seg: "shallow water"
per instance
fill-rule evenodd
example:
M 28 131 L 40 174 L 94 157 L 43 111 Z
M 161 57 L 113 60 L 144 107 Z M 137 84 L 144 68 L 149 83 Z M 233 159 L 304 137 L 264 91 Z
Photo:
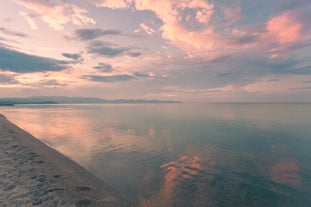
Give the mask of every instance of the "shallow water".
M 311 206 L 311 104 L 138 104 L 96 105 L 18 105 L 14 107 L 1 107 L 0 112 L 13 122 L 54 148 L 76 161 L 129 198 L 136 201 L 140 206 L 187 206 L 280 206 L 284 207 Z

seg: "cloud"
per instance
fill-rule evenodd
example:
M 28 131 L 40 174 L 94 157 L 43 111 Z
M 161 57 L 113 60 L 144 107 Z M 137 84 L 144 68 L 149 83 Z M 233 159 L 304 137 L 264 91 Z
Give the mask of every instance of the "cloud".
M 83 76 L 83 78 L 87 79 L 94 82 L 120 82 L 129 81 L 135 79 L 135 77 L 131 75 L 125 74 L 122 74 L 118 75 L 105 76 L 97 75 L 91 75 Z
M 77 60 L 81 58 L 81 55 L 80 54 L 72 53 L 62 53 L 63 56 L 70 59 Z
M 95 54 L 107 57 L 115 57 L 125 55 L 132 57 L 137 57 L 141 55 L 141 53 L 139 52 L 133 52 L 131 48 L 121 47 L 120 47 L 115 44 L 109 42 L 101 41 L 94 41 L 90 43 L 87 48 L 89 53 Z
M 304 24 L 297 19 L 295 19 L 294 15 L 291 13 L 287 13 L 288 12 L 281 14 L 282 15 L 272 17 L 266 24 L 266 28 L 268 32 L 266 33 L 264 38 L 271 39 L 281 45 L 293 43 L 302 38 L 303 32 Z
M 231 42 L 229 43 L 238 47 L 239 46 L 241 47 L 246 46 L 251 44 L 256 43 L 260 40 L 260 36 L 256 34 L 243 34 L 239 35 L 237 34 L 235 35 L 228 40 Z
M 261 59 L 259 60 L 249 60 L 248 64 L 258 70 L 258 73 L 271 74 L 293 75 L 311 75 L 311 67 L 310 63 L 304 63 L 306 64 L 310 64 L 305 66 L 300 66 L 301 61 L 295 60 L 267 60 Z
M 223 8 L 223 10 L 224 18 L 226 22 L 226 25 L 229 26 L 233 25 L 233 24 L 237 23 L 243 19 L 242 8 L 238 5 L 232 5 L 234 6 Z
M 108 7 L 114 9 L 120 9 L 131 8 L 133 6 L 134 0 L 89 0 L 90 2 L 94 4 L 98 7 Z
M 134 72 L 131 74 L 132 73 L 124 74 L 104 75 L 84 75 L 80 77 L 83 79 L 84 79 L 88 80 L 92 82 L 105 83 L 117 83 L 122 82 L 122 84 L 125 84 L 134 86 L 135 88 L 137 87 L 135 83 L 132 83 L 137 81 L 135 80 L 148 79 L 154 78 L 154 75 L 141 72 Z M 150 88 L 157 88 L 160 86 L 153 86 L 149 85 L 149 87 L 141 89 L 144 90 L 148 90 L 146 91 L 153 90 Z M 142 83 L 147 83 L 143 81 L 142 81 Z M 120 89 L 116 89 L 117 92 Z M 136 91 L 139 92 L 139 91 L 140 90 Z M 142 86 L 137 86 L 140 87 Z
M 88 47 L 88 52 L 94 54 L 96 54 L 108 57 L 114 57 L 119 56 L 124 54 L 127 49 L 122 47 L 118 47 L 113 44 L 109 42 L 99 41 L 93 41 Z
M 311 5 L 309 0 L 294 0 L 296 1 L 288 0 L 280 0 L 281 2 L 279 10 L 282 12 L 287 11 L 294 10 L 298 10 L 296 9 L 301 10 L 302 8 L 302 10 L 310 8 Z
M 291 88 L 291 90 L 311 90 L 311 86 L 307 86 L 303 87 L 299 87 Z
M 135 72 L 132 74 L 125 74 L 111 75 L 105 76 L 107 75 L 86 75 L 81 77 L 84 79 L 86 79 L 95 82 L 105 82 L 109 83 L 116 82 L 124 82 L 132 80 L 136 80 L 142 78 L 148 78 L 155 77 L 146 73 L 139 72 Z M 103 66 L 105 65 L 104 63 Z M 109 68 L 109 65 L 108 66 Z
M 0 32 L 1 32 L 7 35 L 12 36 L 23 37 L 27 37 L 27 34 L 19 32 L 12 31 L 8 29 L 1 27 L 0 28 Z
M 24 12 L 21 11 L 19 14 L 22 16 L 33 30 L 38 30 L 38 27 L 34 20 L 35 17 L 38 17 L 38 15 L 36 14 Z
M 142 53 L 138 52 L 127 52 L 126 54 L 131 57 L 138 57 L 142 55 Z
M 151 35 L 155 33 L 156 31 L 150 27 L 143 23 L 141 23 L 140 26 L 140 28 L 148 34 Z
M 266 81 L 268 82 L 276 82 L 281 80 L 278 78 L 271 78 Z
M 98 65 L 93 67 L 95 69 L 99 69 L 104 72 L 108 72 L 106 73 L 112 72 L 112 66 L 110 64 L 102 63 L 98 63 Z
M 149 74 L 140 72 L 134 72 L 134 75 L 138 77 L 151 77 Z
M 306 0 L 299 0 L 293 7 L 293 2 L 289 0 L 285 2 L 278 0 L 268 7 L 274 8 L 274 13 L 263 3 L 255 3 L 253 4 L 261 6 L 255 16 L 252 12 L 246 12 L 249 7 L 247 1 L 241 1 L 232 3 L 220 1 L 202 0 L 185 0 L 181 1 L 171 0 L 164 1 L 144 0 L 127 0 L 121 1 L 99 0 L 94 0 L 93 3 L 97 6 L 115 9 L 129 9 L 133 11 L 152 11 L 162 23 L 159 29 L 163 38 L 170 44 L 182 50 L 188 54 L 187 58 L 198 57 L 209 59 L 213 59 L 218 57 L 209 58 L 217 53 L 221 56 L 225 53 L 235 54 L 247 51 L 251 51 L 257 55 L 266 56 L 273 58 L 285 57 L 288 52 L 298 48 L 304 47 L 310 40 L 310 30 L 311 26 L 310 17 L 310 1 Z M 142 22 L 139 29 L 135 32 L 144 31 L 149 34 L 153 34 L 155 31 Z M 261 12 L 265 12 L 260 18 L 256 15 Z M 283 4 L 283 8 L 279 6 Z
M 33 55 L 29 55 L 24 53 L 9 49 L 1 47 L 0 48 L 0 69 L 5 70 L 7 70 L 19 73 L 33 72 L 52 71 L 59 71 L 65 69 L 68 62 L 64 61 L 62 61 L 50 58 L 42 57 Z
M 190 0 L 178 1 L 174 0 L 160 1 L 155 2 L 154 0 L 133 0 L 131 1 L 123 1 L 122 7 L 118 7 L 124 9 L 129 8 L 136 11 L 152 11 L 162 23 L 159 30 L 163 39 L 167 40 L 168 43 L 180 49 L 189 54 L 187 58 L 190 58 L 200 56 L 209 59 L 215 59 L 216 51 L 220 56 L 224 55 L 218 51 L 228 51 L 236 46 L 227 40 L 231 38 L 229 34 L 232 29 L 228 26 L 238 22 L 241 18 L 241 13 L 242 9 L 237 5 L 227 6 L 223 8 L 218 8 L 221 6 L 218 2 L 202 0 Z M 147 34 L 153 34 L 155 31 L 142 22 L 138 31 L 144 30 Z M 111 1 L 99 0 L 97 1 L 97 6 L 107 7 L 112 8 Z M 256 36 L 241 39 L 235 38 L 235 42 L 240 42 L 255 41 Z M 226 26 L 227 24 L 227 29 L 218 29 Z M 226 20 L 223 21 L 224 17 L 220 17 L 226 15 Z
M 14 43 L 20 44 L 20 42 L 12 39 L 4 38 L 0 36 L 0 47 L 11 48 L 16 48 L 13 46 L 8 44 L 8 43 L 12 43 L 16 44 Z
M 209 41 L 203 41 L 201 37 L 211 38 L 215 38 L 213 28 L 208 25 L 214 11 L 214 4 L 203 0 L 189 0 L 181 1 L 171 0 L 154 2 L 154 0 L 131 0 L 117 1 L 121 4 L 113 5 L 115 1 L 97 0 L 95 3 L 97 6 L 122 9 L 126 9 L 126 8 L 143 11 L 149 10 L 154 12 L 156 15 L 163 23 L 160 29 L 162 32 L 162 37 L 168 40 L 173 44 L 183 48 L 192 47 L 201 47 L 199 46 L 212 47 L 214 40 L 210 45 Z M 149 34 L 154 31 L 145 24 L 141 24 L 140 27 Z M 200 31 L 193 29 L 195 24 Z M 199 44 L 204 43 L 206 44 Z
M 28 0 L 14 0 L 19 4 L 23 6 L 32 11 L 32 13 L 28 12 L 21 12 L 20 14 L 23 16 L 33 29 L 37 29 L 37 25 L 35 23 L 34 18 L 39 17 L 46 23 L 51 27 L 56 30 L 60 30 L 64 29 L 64 25 L 70 22 L 75 25 L 94 24 L 96 23 L 94 19 L 90 18 L 85 15 L 86 10 L 82 9 L 76 5 L 63 0 L 55 1 L 50 1 Z
M 3 84 L 16 84 L 19 82 L 15 80 L 12 76 L 3 74 L 0 74 L 0 83 Z
M 45 81 L 41 81 L 40 84 L 40 85 L 49 86 L 55 87 L 56 86 L 67 86 L 67 84 L 61 83 L 57 80 L 43 80 Z
M 175 68 L 168 73 L 166 77 L 167 81 L 164 79 L 158 80 L 162 82 L 160 87 L 171 86 L 177 88 L 193 88 L 192 95 L 194 96 L 196 90 L 199 97 L 204 97 L 204 94 L 216 94 L 215 89 L 222 89 L 217 92 L 226 93 L 226 97 L 234 97 L 235 93 L 229 94 L 229 89 L 240 94 L 241 97 L 250 97 L 250 94 L 244 94 L 244 87 L 250 85 L 254 85 L 253 89 L 255 88 L 264 93 L 268 93 L 279 87 L 279 91 L 285 92 L 290 87 L 291 81 L 288 81 L 290 77 L 296 77 L 292 79 L 300 78 L 305 81 L 311 74 L 311 64 L 308 58 L 304 60 L 291 58 L 292 59 L 269 59 L 259 56 L 255 57 L 253 53 L 244 53 L 228 57 L 224 60 L 211 62 L 210 61 L 185 65 L 174 61 Z M 260 89 L 266 87 L 266 92 Z M 162 92 L 172 93 L 172 90 Z M 278 81 L 271 81 L 267 82 L 267 80 L 280 80 Z M 191 91 L 187 96 L 191 97 Z M 151 81 L 155 82 L 156 78 Z M 292 80 L 293 84 L 294 87 L 294 81 Z
M 76 36 L 81 40 L 83 41 L 92 40 L 102 36 L 109 36 L 122 35 L 122 32 L 119 30 L 111 30 L 93 29 L 79 29 L 75 31 Z
M 311 22 L 307 19 L 310 19 L 311 17 L 309 10 L 301 7 L 294 7 L 290 10 L 288 9 L 282 10 L 277 13 L 271 15 L 266 21 L 261 23 L 257 23 L 252 26 L 247 26 L 243 25 L 238 28 L 233 29 L 230 36 L 228 36 L 229 41 L 225 42 L 230 44 L 239 51 L 241 51 L 241 48 L 252 49 L 253 51 L 263 55 L 267 55 L 271 58 L 279 58 L 286 57 L 287 53 L 306 46 L 310 45 L 311 39 L 309 35 L 311 27 Z
M 154 12 L 157 16 L 157 17 L 163 21 L 163 24 L 160 29 L 162 30 L 162 37 L 170 41 L 174 45 L 180 48 L 187 50 L 203 47 L 208 48 L 212 48 L 215 43 L 213 42 L 217 39 L 213 28 L 209 25 L 212 15 L 214 11 L 214 4 L 208 2 L 204 0 L 200 0 L 190 1 L 191 0 L 182 1 L 168 0 L 155 3 L 151 0 L 136 0 L 135 8 L 138 10 L 149 10 Z
M 276 71 L 276 70 L 273 72 L 278 73 L 285 74 L 302 75 L 310 75 L 311 73 L 311 65 L 309 66 L 303 67 L 299 67 L 289 68 L 285 67 L 280 70 Z

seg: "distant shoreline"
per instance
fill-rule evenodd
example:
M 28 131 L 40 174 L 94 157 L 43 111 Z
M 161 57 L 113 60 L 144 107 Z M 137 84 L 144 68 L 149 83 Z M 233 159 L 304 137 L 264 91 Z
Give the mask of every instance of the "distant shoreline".
M 152 103 L 150 104 L 171 103 L 181 103 L 180 101 L 168 100 L 145 99 L 104 99 L 92 97 L 74 97 L 54 96 L 35 96 L 37 97 L 15 98 L 0 98 L 0 105 L 3 104 L 57 104 L 145 104 Z
M 0 106 L 14 106 L 16 104 L 10 103 L 0 103 Z
M 122 196 L 110 187 L 106 185 L 99 179 L 74 162 L 43 143 L 25 131 L 8 121 L 4 116 L 0 114 L 0 163 L 1 161 L 0 170 L 2 174 L 0 181 L 0 202 L 6 206 L 18 206 L 18 207 L 35 205 L 42 206 L 75 206 L 79 207 L 86 206 L 133 206 L 130 202 L 125 200 Z

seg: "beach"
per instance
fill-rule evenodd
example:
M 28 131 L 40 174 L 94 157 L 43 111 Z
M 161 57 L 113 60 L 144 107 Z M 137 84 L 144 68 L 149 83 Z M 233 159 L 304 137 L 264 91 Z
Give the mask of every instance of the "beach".
M 123 198 L 120 194 L 110 187 L 106 185 L 99 179 L 70 159 L 59 153 L 9 121 L 2 115 L 0 115 L 0 200 L 1 206 L 7 207 L 16 206 L 46 206 L 50 207 L 63 206 L 75 206 L 79 207 L 88 206 L 133 206 L 130 202 Z

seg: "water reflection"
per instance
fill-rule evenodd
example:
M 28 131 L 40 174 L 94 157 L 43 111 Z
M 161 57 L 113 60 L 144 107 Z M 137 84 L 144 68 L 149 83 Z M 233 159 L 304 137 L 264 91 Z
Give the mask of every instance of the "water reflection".
M 271 168 L 271 179 L 276 182 L 282 184 L 291 186 L 296 187 L 300 186 L 301 183 L 299 173 L 300 172 L 299 167 L 294 161 L 285 161 L 278 163 L 274 164 Z
M 190 157 L 186 156 L 181 156 L 178 160 L 167 163 L 161 166 L 162 169 L 165 169 L 166 172 L 164 176 L 161 188 L 157 194 L 148 199 L 140 197 L 140 205 L 145 207 L 146 206 L 154 207 L 155 206 L 173 206 L 174 202 L 174 193 L 177 186 L 186 179 L 191 179 L 195 175 L 201 170 L 202 170 L 201 159 L 197 156 Z
M 78 162 L 128 197 L 136 201 L 141 206 L 258 206 L 308 206 L 311 202 L 308 196 L 311 192 L 311 156 L 310 152 L 311 144 L 311 105 L 258 105 L 254 104 L 192 105 L 167 105 L 68 105 L 46 106 L 19 106 L 12 108 L 1 108 L 1 112 L 15 123 L 50 145 Z

